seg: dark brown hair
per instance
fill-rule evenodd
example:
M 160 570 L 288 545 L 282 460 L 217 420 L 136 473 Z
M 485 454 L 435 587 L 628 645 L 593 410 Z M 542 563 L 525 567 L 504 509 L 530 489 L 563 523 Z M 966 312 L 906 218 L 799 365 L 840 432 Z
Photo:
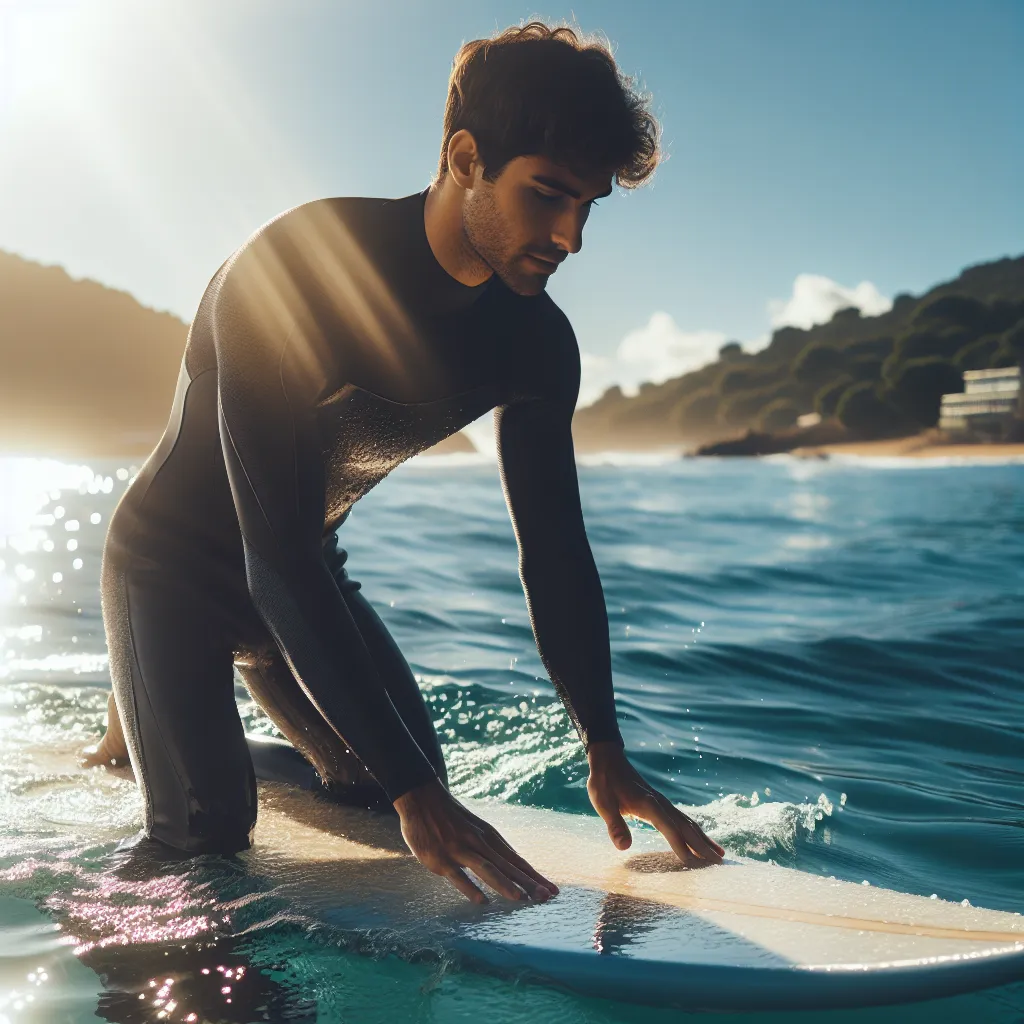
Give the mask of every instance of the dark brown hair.
M 438 177 L 447 173 L 447 148 L 454 133 L 467 129 L 476 140 L 488 180 L 494 180 L 509 161 L 522 155 L 544 155 L 582 175 L 608 171 L 620 187 L 635 188 L 651 178 L 659 159 L 659 124 L 648 108 L 649 97 L 639 91 L 633 79 L 621 73 L 607 43 L 587 38 L 568 26 L 553 27 L 537 21 L 510 28 L 489 39 L 474 40 L 463 45 L 456 56 L 450 76 Z

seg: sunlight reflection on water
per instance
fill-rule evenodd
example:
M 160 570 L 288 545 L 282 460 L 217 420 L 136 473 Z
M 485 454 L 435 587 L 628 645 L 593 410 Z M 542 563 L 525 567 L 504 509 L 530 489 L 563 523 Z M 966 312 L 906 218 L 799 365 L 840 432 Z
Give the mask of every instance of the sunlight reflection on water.
M 822 464 L 595 461 L 580 468 L 585 511 L 608 600 L 620 710 L 630 750 L 643 771 L 733 850 L 827 875 L 1008 909 L 1019 907 L 1020 871 L 1013 821 L 1019 818 L 1019 775 L 1011 752 L 1020 735 L 1019 673 L 1020 541 L 1019 470 L 1011 467 L 909 474 Z M 176 939 L 200 942 L 213 924 L 201 894 L 245 883 L 241 876 L 169 874 L 164 886 L 118 881 L 99 865 L 113 838 L 133 833 L 140 821 L 139 791 L 123 778 L 61 776 L 44 755 L 67 758 L 102 729 L 108 678 L 97 583 L 105 525 L 133 467 L 0 460 L 0 678 L 0 897 L 27 893 L 63 920 L 104 975 L 121 970 L 125 1003 L 166 984 L 148 944 L 177 963 L 166 974 L 203 985 L 228 952 L 182 950 Z M 462 793 L 573 811 L 585 810 L 584 764 L 570 724 L 542 674 L 516 576 L 515 544 L 491 461 L 471 457 L 409 466 L 363 501 L 344 530 L 355 574 L 409 658 L 439 728 L 455 788 Z M 389 971 L 407 971 L 416 993 L 427 978 L 419 968 L 346 958 L 247 902 L 270 964 L 285 950 L 306 997 L 304 965 L 315 964 L 317 1000 L 330 1007 L 354 977 L 375 998 Z M 463 974 L 441 978 L 432 1005 L 489 1005 L 513 992 L 516 1014 L 550 1001 L 551 1019 L 652 1021 L 676 1016 L 518 989 Z M 266 732 L 270 723 L 242 703 L 245 727 Z M 267 997 L 298 1006 L 292 991 Z M 463 1019 L 436 1009 L 431 1020 Z

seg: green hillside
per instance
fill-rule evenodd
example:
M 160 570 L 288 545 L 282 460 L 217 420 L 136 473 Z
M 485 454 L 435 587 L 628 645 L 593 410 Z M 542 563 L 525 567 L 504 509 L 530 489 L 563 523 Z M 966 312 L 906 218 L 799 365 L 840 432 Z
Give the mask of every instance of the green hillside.
M 659 385 L 644 385 L 637 396 L 625 397 L 619 388 L 610 389 L 596 403 L 577 411 L 573 429 L 581 448 L 628 447 L 701 441 L 739 434 L 747 430 L 776 431 L 792 427 L 800 415 L 813 412 L 838 420 L 852 436 L 867 438 L 916 432 L 936 424 L 941 394 L 962 390 L 961 371 L 1015 365 L 1024 358 L 1024 255 L 966 268 L 957 279 L 937 286 L 921 296 L 899 295 L 889 313 L 865 318 L 854 308 L 839 310 L 829 322 L 806 330 L 787 326 L 776 331 L 766 349 L 749 355 L 736 342 L 723 346 L 717 362 Z

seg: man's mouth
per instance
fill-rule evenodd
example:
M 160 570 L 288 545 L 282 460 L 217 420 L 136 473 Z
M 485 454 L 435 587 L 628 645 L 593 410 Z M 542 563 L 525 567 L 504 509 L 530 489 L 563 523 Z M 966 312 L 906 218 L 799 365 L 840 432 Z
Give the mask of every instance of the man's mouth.
M 525 258 L 533 263 L 534 268 L 543 273 L 552 274 L 557 270 L 559 265 L 562 261 L 561 259 L 557 260 L 549 259 L 528 253 Z

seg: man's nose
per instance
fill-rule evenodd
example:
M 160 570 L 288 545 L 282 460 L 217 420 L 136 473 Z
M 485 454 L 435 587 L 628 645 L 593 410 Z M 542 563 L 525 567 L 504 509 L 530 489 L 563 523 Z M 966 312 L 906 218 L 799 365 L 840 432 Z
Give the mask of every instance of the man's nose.
M 552 235 L 552 241 L 556 247 L 571 254 L 579 253 L 582 246 L 582 235 L 585 218 L 580 211 L 571 211 L 560 217 L 556 223 Z

